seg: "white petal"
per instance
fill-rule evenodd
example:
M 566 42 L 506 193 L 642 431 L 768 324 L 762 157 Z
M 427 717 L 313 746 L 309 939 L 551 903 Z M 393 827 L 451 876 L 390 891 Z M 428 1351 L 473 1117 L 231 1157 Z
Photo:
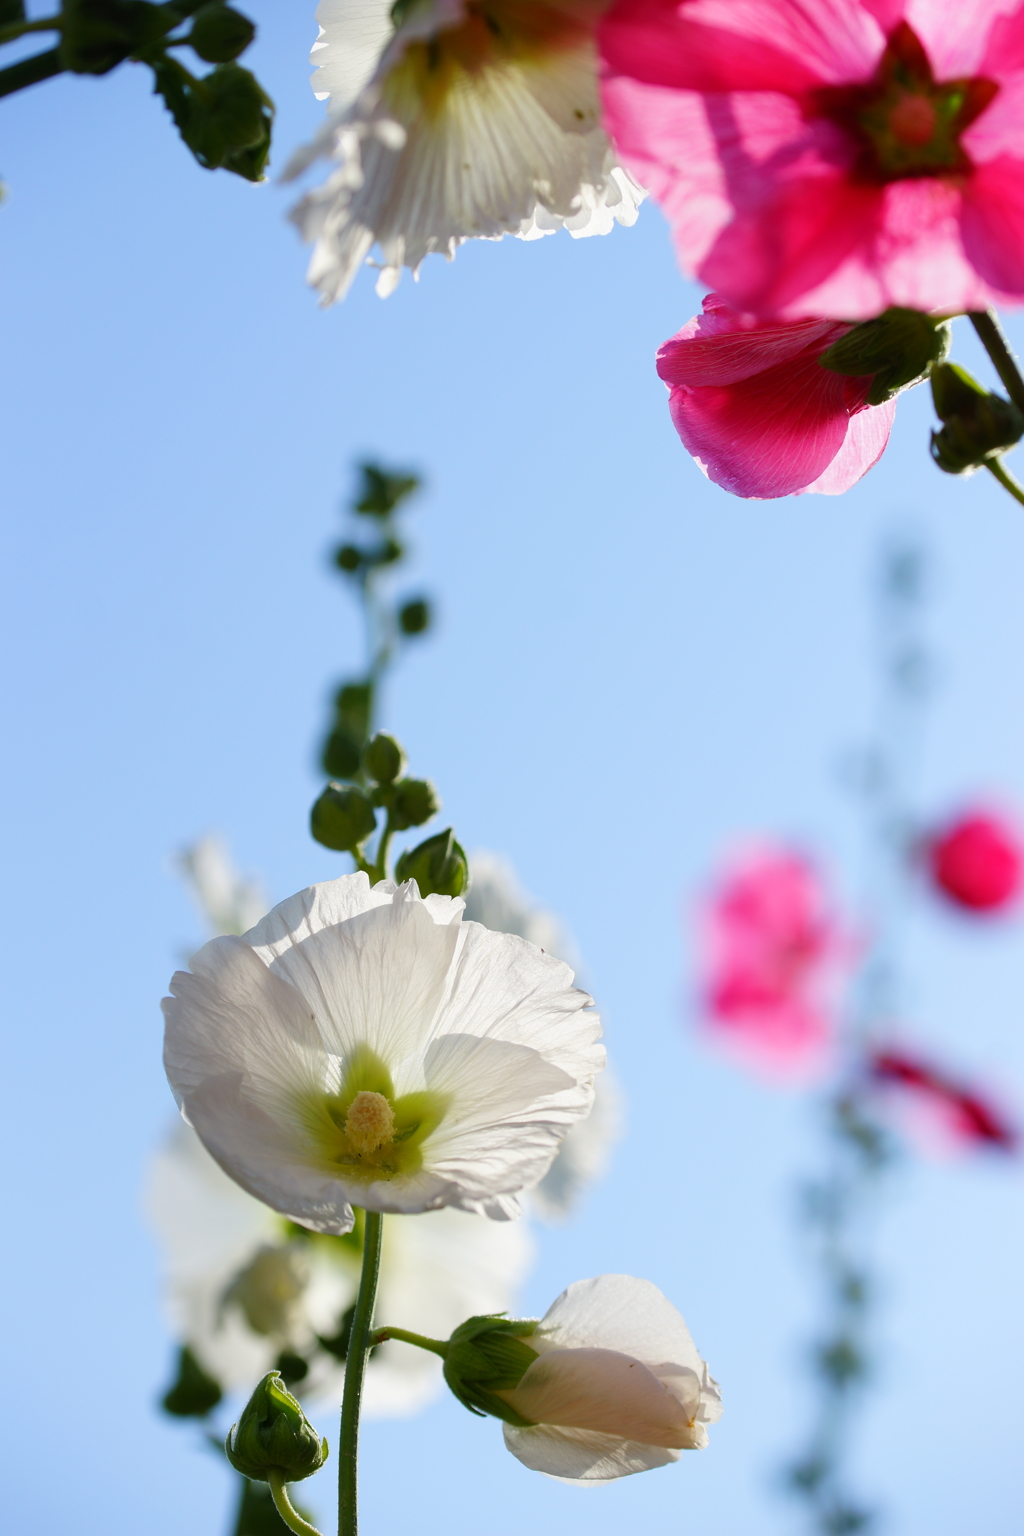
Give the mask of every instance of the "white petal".
M 625 1441 L 615 1436 L 595 1432 L 544 1426 L 523 1429 L 503 1424 L 506 1447 L 526 1466 L 563 1481 L 598 1484 L 624 1476 L 666 1465 L 679 1459 L 681 1454 L 679 1450 Z
M 331 110 L 336 112 L 350 105 L 372 77 L 381 56 L 394 31 L 391 15 L 392 0 L 320 0 L 316 10 L 316 19 L 321 30 L 311 54 L 311 62 L 317 67 L 311 83 L 318 98 L 329 97 Z
M 551 1350 L 540 1356 L 527 1370 L 516 1389 L 502 1394 L 519 1414 L 540 1424 L 597 1431 L 627 1440 L 668 1448 L 690 1448 L 694 1439 L 690 1423 L 700 1403 L 699 1379 L 691 1374 L 689 1412 L 674 1392 L 640 1361 L 614 1350 L 593 1348 Z
M 311 934 L 278 954 L 271 969 L 288 980 L 311 1003 L 326 1047 L 336 1055 L 345 1056 L 361 1043 L 368 1042 L 394 1072 L 410 1056 L 420 1061 L 443 995 L 458 935 L 458 923 L 438 924 L 415 892 L 404 889 L 386 903 Z
M 570 1285 L 549 1309 L 542 1321 L 540 1336 L 555 1348 L 593 1346 L 620 1351 L 655 1367 L 676 1365 L 703 1377 L 706 1369 L 681 1314 L 652 1282 L 625 1275 L 604 1275 Z

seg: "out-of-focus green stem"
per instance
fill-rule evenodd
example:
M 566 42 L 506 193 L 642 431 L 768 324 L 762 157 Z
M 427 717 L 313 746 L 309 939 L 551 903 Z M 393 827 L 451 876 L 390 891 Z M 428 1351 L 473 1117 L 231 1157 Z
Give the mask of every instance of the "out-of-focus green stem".
M 0 97 L 8 95 L 64 72 L 65 67 L 59 49 L 55 48 L 21 61 L 0 71 Z
M 1004 467 L 1000 458 L 987 461 L 986 466 L 1008 493 L 1024 506 L 1024 489 Z
M 372 1318 L 378 1280 L 382 1239 L 383 1215 L 377 1212 L 366 1211 L 363 1244 L 363 1260 L 360 1282 L 347 1349 L 339 1441 L 339 1503 L 338 1536 L 357 1536 L 357 1471 L 359 1418 L 365 1365 L 371 1341 Z
M 995 311 L 991 310 L 969 312 L 969 318 L 1013 403 L 1024 413 L 1024 380 Z

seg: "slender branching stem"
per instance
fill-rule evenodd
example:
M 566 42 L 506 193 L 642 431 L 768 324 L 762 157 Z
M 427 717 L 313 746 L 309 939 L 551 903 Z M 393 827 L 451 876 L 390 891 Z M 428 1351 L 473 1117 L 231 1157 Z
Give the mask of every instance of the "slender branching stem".
M 59 49 L 55 48 L 21 61 L 0 71 L 0 97 L 8 95 L 64 72 L 65 66 Z
M 970 320 L 1012 401 L 1024 413 L 1024 379 L 995 311 L 990 309 L 986 311 L 973 311 L 969 313 Z
M 433 1353 L 445 1358 L 448 1351 L 448 1343 L 396 1327 L 388 1326 L 375 1330 L 370 1343 L 374 1347 L 391 1339 L 403 1342 Z
M 284 1476 L 277 1472 L 269 1472 L 268 1480 L 273 1500 L 278 1513 L 286 1526 L 298 1536 L 322 1536 L 317 1528 L 305 1520 L 295 1509 L 290 1500 Z
M 1001 457 L 986 461 L 986 466 L 1003 487 L 1016 500 L 1024 506 L 1024 487 L 1005 469 Z
M 361 1278 L 348 1342 L 339 1439 L 339 1503 L 338 1536 L 357 1536 L 357 1463 L 360 1405 L 366 1361 L 371 1342 L 372 1318 L 379 1273 L 383 1220 L 382 1213 L 366 1211 Z

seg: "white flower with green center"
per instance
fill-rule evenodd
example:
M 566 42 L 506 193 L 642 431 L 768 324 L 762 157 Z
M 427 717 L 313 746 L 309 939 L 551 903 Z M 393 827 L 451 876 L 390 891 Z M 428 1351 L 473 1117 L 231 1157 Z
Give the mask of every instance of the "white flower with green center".
M 707 1447 L 706 1425 L 721 1417 L 721 1395 L 677 1310 L 652 1282 L 623 1275 L 606 1275 L 573 1284 L 558 1298 L 532 1334 L 522 1340 L 537 1356 L 514 1388 L 497 1393 L 528 1426 L 503 1424 L 506 1446 L 526 1466 L 564 1480 L 596 1484 L 678 1460 L 683 1450 Z
M 287 174 L 297 175 L 322 154 L 337 166 L 324 184 L 299 201 L 291 216 L 313 248 L 308 277 L 326 304 L 342 298 L 375 244 L 383 257 L 376 292 L 385 297 L 397 285 L 404 265 L 416 275 L 425 256 L 435 251 L 451 259 L 457 246 L 470 237 L 498 239 L 507 233 L 531 240 L 565 227 L 575 238 L 609 232 L 615 223 L 633 224 L 644 193 L 617 161 L 600 121 L 594 29 L 603 0 L 398 0 L 320 0 L 316 15 L 322 31 L 313 51 L 315 92 L 329 99 L 330 118 L 318 138 L 295 158 Z
M 165 1067 L 183 1114 L 225 1171 L 258 1199 L 310 1230 L 342 1234 L 353 1227 L 352 1205 L 379 1212 L 413 1213 L 449 1206 L 505 1219 L 520 1214 L 518 1194 L 543 1178 L 569 1128 L 591 1108 L 594 1076 L 605 1063 L 591 997 L 572 986 L 572 970 L 524 940 L 461 921 L 463 902 L 435 895 L 422 900 L 414 883 L 374 885 L 361 873 L 309 888 L 281 904 L 243 937 L 215 937 L 171 981 L 172 998 L 165 999 Z
M 342 1237 L 304 1234 L 247 1193 L 221 1171 L 190 1128 L 180 1122 L 153 1159 L 147 1181 L 146 1207 L 163 1250 L 166 1302 L 171 1329 L 225 1391 L 248 1391 L 287 1353 L 303 1357 L 311 1369 L 295 1388 L 304 1401 L 339 1402 L 344 1365 L 320 1340 L 336 1340 L 355 1301 L 362 1259 L 359 1228 Z M 454 1210 L 443 1210 L 385 1222 L 377 1312 L 427 1335 L 446 1336 L 469 1314 L 509 1311 L 533 1255 L 533 1241 L 524 1222 L 495 1222 Z M 364 1412 L 374 1417 L 411 1415 L 442 1389 L 441 1362 L 436 1356 L 387 1342 L 371 1352 L 364 1390 Z

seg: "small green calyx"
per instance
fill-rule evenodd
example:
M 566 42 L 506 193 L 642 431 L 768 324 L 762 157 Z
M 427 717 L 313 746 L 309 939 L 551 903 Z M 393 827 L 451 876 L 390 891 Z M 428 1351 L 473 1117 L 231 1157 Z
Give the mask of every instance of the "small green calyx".
M 950 474 L 966 474 L 996 458 L 1013 446 L 1024 436 L 1024 414 L 1008 399 L 988 391 L 960 366 L 942 362 L 934 368 L 931 378 L 932 392 L 936 412 L 943 424 L 941 430 L 931 435 L 931 454 L 939 468 Z
M 236 1470 L 252 1480 L 268 1482 L 275 1473 L 286 1482 L 300 1481 L 317 1472 L 329 1455 L 326 1439 L 321 1440 L 306 1418 L 298 1401 L 284 1386 L 279 1373 L 273 1370 L 259 1383 L 237 1423 L 231 1429 L 224 1444 L 228 1459 Z
M 312 837 L 324 846 L 335 851 L 351 851 L 359 847 L 374 831 L 376 824 L 375 812 L 368 798 L 358 788 L 332 783 L 326 787 L 312 807 L 310 815 L 310 829 Z
M 493 1415 L 517 1427 L 530 1427 L 533 1421 L 525 1419 L 497 1394 L 516 1389 L 529 1366 L 538 1358 L 538 1352 L 523 1341 L 535 1332 L 539 1321 L 508 1319 L 499 1314 L 472 1317 L 454 1331 L 448 1342 L 444 1363 L 444 1375 L 449 1388 L 463 1405 L 479 1416 Z
M 879 406 L 906 389 L 923 381 L 935 365 L 944 361 L 951 348 L 951 328 L 949 322 L 912 309 L 892 307 L 876 318 L 855 326 L 825 351 L 820 360 L 823 367 L 844 376 L 873 378 L 865 403 Z
M 255 37 L 256 28 L 248 18 L 225 4 L 211 3 L 203 6 L 194 14 L 188 40 L 190 46 L 204 61 L 215 64 L 232 62 L 248 47 Z
M 404 773 L 406 765 L 405 755 L 399 743 L 390 734 L 379 732 L 363 747 L 362 764 L 367 777 L 375 783 L 383 785 L 391 784 Z
M 420 895 L 440 894 L 454 897 L 462 895 L 468 888 L 470 882 L 468 861 L 462 846 L 455 840 L 453 830 L 449 828 L 424 841 L 415 848 L 402 853 L 396 864 L 396 878 L 399 883 L 412 879 L 416 880 Z

